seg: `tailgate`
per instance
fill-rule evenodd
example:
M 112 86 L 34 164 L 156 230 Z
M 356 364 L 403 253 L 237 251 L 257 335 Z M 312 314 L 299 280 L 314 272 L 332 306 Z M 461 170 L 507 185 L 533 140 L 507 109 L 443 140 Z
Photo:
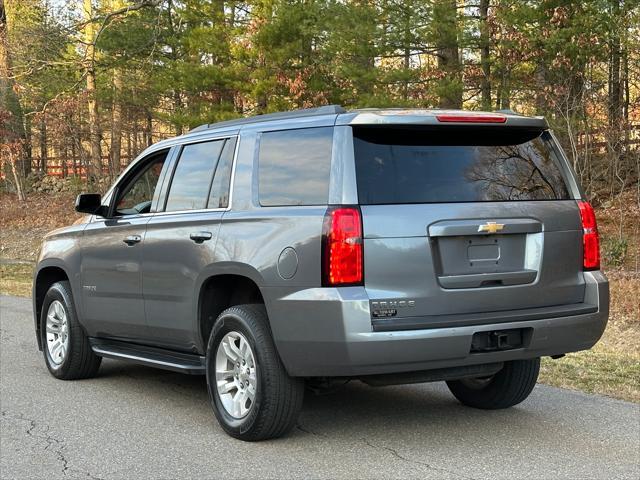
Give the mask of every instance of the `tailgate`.
M 410 325 L 416 328 L 484 322 L 492 323 L 492 319 L 545 318 L 584 312 L 584 282 L 582 264 L 582 229 L 578 205 L 565 180 L 570 173 L 547 131 L 498 128 L 383 129 L 354 128 L 354 146 L 358 191 L 363 218 L 365 287 L 369 296 L 373 325 L 390 329 Z
M 438 324 L 445 320 L 434 317 L 579 304 L 584 298 L 581 243 L 582 233 L 577 205 L 573 200 L 550 203 L 519 203 L 363 206 L 365 269 L 365 286 L 371 302 L 373 319 L 386 319 L 406 317 L 427 317 L 425 326 Z M 502 229 L 495 233 L 484 229 L 488 224 L 491 229 L 501 224 Z M 514 216 L 517 212 L 528 216 Z

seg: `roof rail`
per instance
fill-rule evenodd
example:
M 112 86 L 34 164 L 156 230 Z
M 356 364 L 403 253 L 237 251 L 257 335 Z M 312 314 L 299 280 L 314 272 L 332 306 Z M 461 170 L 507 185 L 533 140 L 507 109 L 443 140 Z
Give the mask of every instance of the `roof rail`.
M 290 119 L 311 116 L 346 113 L 345 109 L 338 105 L 327 105 L 314 108 L 301 109 L 290 111 L 265 114 L 208 124 L 204 124 L 195 128 L 190 130 L 189 133 L 207 130 L 207 129 L 239 125 L 269 121 L 273 120 Z

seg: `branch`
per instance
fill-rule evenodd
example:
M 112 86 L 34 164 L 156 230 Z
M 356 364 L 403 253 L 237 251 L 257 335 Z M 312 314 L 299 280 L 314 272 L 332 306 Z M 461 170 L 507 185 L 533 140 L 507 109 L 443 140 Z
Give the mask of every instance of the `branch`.
M 40 109 L 31 111 L 24 114 L 26 116 L 31 116 L 40 114 L 45 113 L 49 106 L 51 104 L 55 102 L 60 98 L 73 91 L 86 79 L 87 72 L 85 71 L 81 76 L 70 88 L 64 89 L 58 93 L 53 97 L 46 101 Z
M 125 14 L 142 9 L 148 7 L 154 7 L 160 4 L 161 0 L 144 0 L 140 2 L 111 12 L 104 17 L 102 24 L 95 37 L 93 41 L 93 45 L 96 45 L 97 41 L 101 34 L 106 28 L 110 20 L 115 17 L 120 15 Z
M 81 30 L 89 24 L 102 20 L 103 27 L 111 18 L 148 7 L 154 7 L 159 5 L 162 0 L 142 0 L 141 2 L 127 6 L 111 12 L 105 15 L 97 15 L 89 19 L 74 24 L 73 29 L 74 31 Z

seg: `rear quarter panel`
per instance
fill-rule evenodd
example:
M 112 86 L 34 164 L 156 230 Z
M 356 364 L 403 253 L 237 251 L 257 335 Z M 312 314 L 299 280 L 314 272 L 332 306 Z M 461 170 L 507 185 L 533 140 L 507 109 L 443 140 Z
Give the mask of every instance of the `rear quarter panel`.
M 272 308 L 274 301 L 292 293 L 321 285 L 321 251 L 322 229 L 326 205 L 312 206 L 261 207 L 258 199 L 257 156 L 258 142 L 260 131 L 250 129 L 242 132 L 233 180 L 233 197 L 230 211 L 225 212 L 216 245 L 215 262 L 208 270 L 213 274 L 236 274 L 251 277 L 261 290 L 270 319 L 270 324 L 276 346 L 284 331 L 297 320 L 287 315 L 281 315 Z M 328 120 L 324 120 L 319 124 L 311 124 L 305 126 L 326 126 Z M 283 260 L 288 254 L 288 261 Z

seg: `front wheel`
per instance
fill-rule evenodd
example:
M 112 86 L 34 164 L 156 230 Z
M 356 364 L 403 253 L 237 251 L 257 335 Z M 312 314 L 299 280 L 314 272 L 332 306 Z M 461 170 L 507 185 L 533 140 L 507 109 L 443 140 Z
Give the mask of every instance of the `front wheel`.
M 289 377 L 281 362 L 270 334 L 266 312 L 262 305 L 240 305 L 226 310 L 220 314 L 213 327 L 208 343 L 206 357 L 206 368 L 207 384 L 212 408 L 222 428 L 231 436 L 246 441 L 256 441 L 282 436 L 294 427 L 302 405 L 304 390 L 303 380 Z
M 502 370 L 490 377 L 465 379 L 447 382 L 448 387 L 454 396 L 463 404 L 472 407 L 482 409 L 505 409 L 520 403 L 527 398 L 535 386 L 539 374 L 540 358 L 507 362 L 506 361 Z
M 102 359 L 94 354 L 84 330 L 78 321 L 70 285 L 68 281 L 61 281 L 52 285 L 47 292 L 43 302 L 40 327 L 44 358 L 48 369 L 52 375 L 59 379 L 68 380 L 89 378 L 96 375 Z

